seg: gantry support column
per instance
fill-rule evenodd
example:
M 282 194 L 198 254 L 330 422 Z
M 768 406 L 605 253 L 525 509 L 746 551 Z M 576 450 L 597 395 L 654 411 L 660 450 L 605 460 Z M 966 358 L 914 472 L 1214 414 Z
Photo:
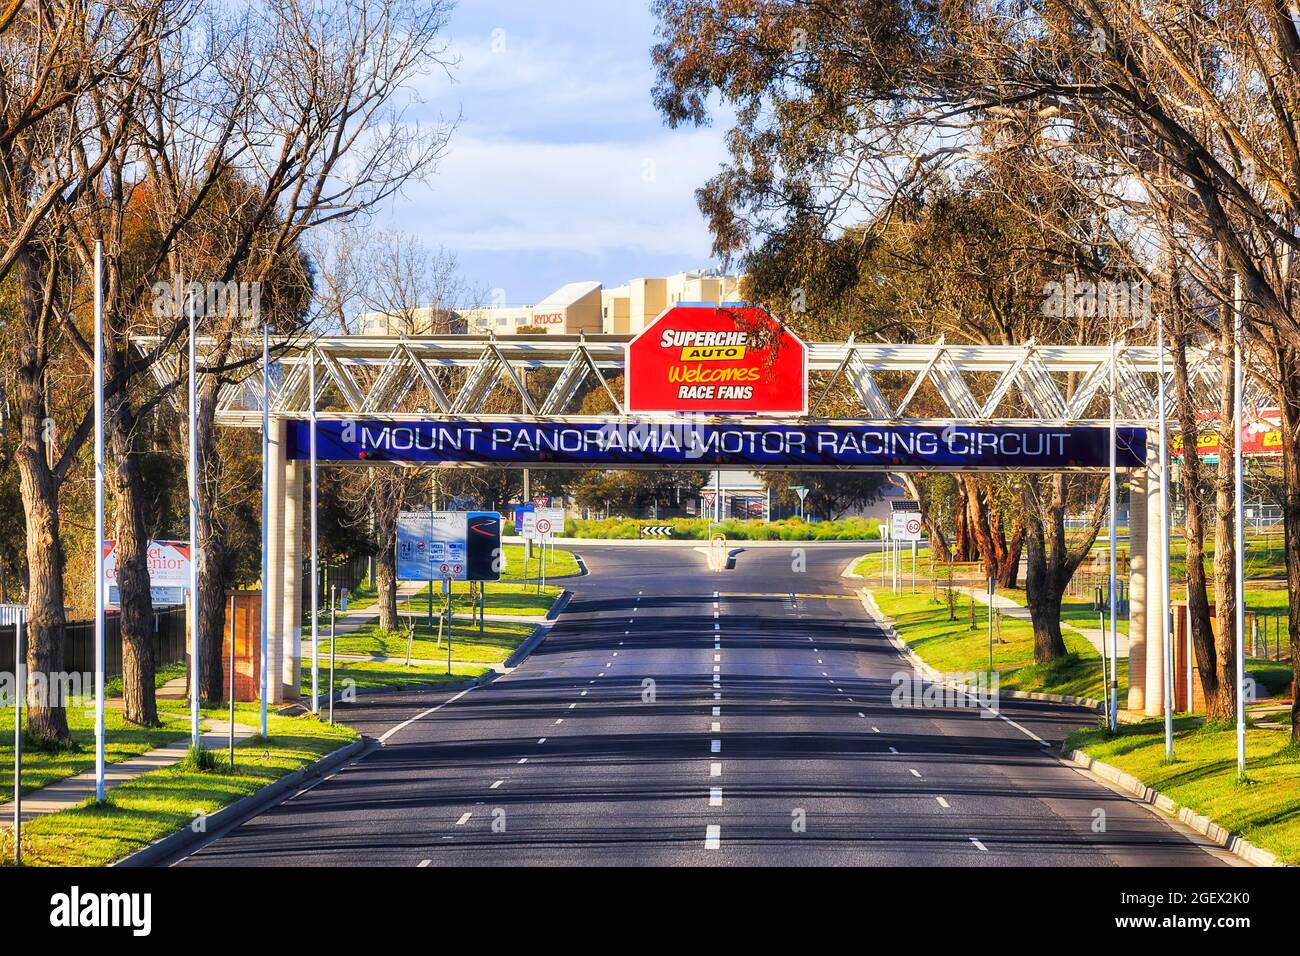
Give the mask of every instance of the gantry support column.
M 1160 491 L 1158 450 L 1152 450 L 1146 471 L 1148 488 L 1146 519 L 1146 552 L 1149 571 L 1146 591 L 1148 611 L 1145 622 L 1147 652 L 1144 679 L 1144 712 L 1148 717 L 1163 714 L 1164 700 L 1164 645 L 1162 629 L 1162 617 L 1171 614 L 1163 591 L 1162 568 L 1167 556 L 1167 546 L 1161 535 L 1161 509 L 1163 505 Z
M 1127 710 L 1142 712 L 1146 706 L 1146 686 L 1145 675 L 1149 651 L 1156 650 L 1147 639 L 1147 622 L 1150 608 L 1148 590 L 1148 500 L 1151 494 L 1150 468 L 1134 469 L 1130 476 L 1129 519 L 1129 547 L 1130 559 L 1129 592 L 1129 641 Z
M 297 700 L 300 696 L 301 674 L 302 600 L 303 513 L 304 465 L 297 461 L 286 461 L 285 472 L 282 546 L 283 550 L 283 566 L 281 644 L 281 676 L 283 700 Z
M 272 417 L 268 439 L 268 477 L 267 500 L 268 518 L 265 533 L 268 564 L 267 580 L 263 581 L 263 595 L 267 611 L 267 658 L 261 665 L 265 668 L 268 704 L 278 704 L 284 701 L 284 688 L 282 678 L 284 663 L 285 550 L 286 474 L 286 421 Z

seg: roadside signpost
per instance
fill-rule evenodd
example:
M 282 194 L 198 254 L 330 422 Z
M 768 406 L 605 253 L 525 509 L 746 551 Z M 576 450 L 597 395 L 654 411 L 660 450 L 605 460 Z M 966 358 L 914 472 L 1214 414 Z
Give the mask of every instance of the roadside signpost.
M 789 489 L 794 491 L 798 496 L 800 504 L 799 511 L 799 517 L 801 521 L 805 518 L 804 506 L 805 500 L 809 490 L 805 485 L 792 485 Z

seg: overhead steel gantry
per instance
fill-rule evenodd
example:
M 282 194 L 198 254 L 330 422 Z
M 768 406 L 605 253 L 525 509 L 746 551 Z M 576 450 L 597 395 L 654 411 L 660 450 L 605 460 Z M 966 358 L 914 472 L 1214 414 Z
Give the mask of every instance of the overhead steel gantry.
M 315 366 L 317 413 L 320 419 L 408 420 L 447 417 L 463 420 L 616 420 L 626 416 L 621 393 L 609 381 L 623 372 L 627 335 L 483 336 L 455 335 L 407 338 L 347 336 L 272 341 L 271 416 L 299 421 L 311 416 L 310 377 Z M 888 344 L 850 341 L 808 344 L 809 419 L 902 424 L 939 421 L 959 425 L 1017 424 L 1106 425 L 1113 357 L 1110 346 L 1020 345 Z M 1117 420 L 1122 425 L 1147 426 L 1157 421 L 1157 348 L 1119 343 L 1113 352 Z M 219 425 L 258 427 L 262 416 L 260 360 L 222 388 L 216 417 Z M 1199 407 L 1214 408 L 1223 389 L 1216 357 L 1205 349 L 1191 349 L 1188 356 L 1190 382 Z M 614 411 L 597 416 L 575 415 L 575 405 L 592 387 L 604 390 Z M 152 367 L 160 385 L 174 381 L 180 370 L 179 356 L 169 356 Z M 1268 404 L 1268 391 L 1252 376 L 1247 377 L 1245 408 Z M 559 372 L 542 395 L 526 384 L 529 374 L 543 369 Z M 261 336 L 237 340 L 232 354 L 249 358 L 261 355 Z M 1166 399 L 1170 430 L 1178 428 L 1173 415 L 1172 361 L 1166 359 Z M 486 412 L 487 400 L 501 389 L 509 397 L 513 412 Z M 942 414 L 922 393 L 938 396 L 949 414 Z M 199 338 L 199 364 L 213 342 Z M 155 345 L 157 340 L 143 338 L 140 347 Z M 673 417 L 637 415 L 637 419 Z
M 670 415 L 628 415 L 619 389 L 610 381 L 624 371 L 626 335 L 481 337 L 464 335 L 399 339 L 355 336 L 273 341 L 270 374 L 266 541 L 269 568 L 264 597 L 269 613 L 267 671 L 283 676 L 268 689 L 272 701 L 296 698 L 301 657 L 302 619 L 301 571 L 306 463 L 286 453 L 290 425 L 315 417 L 320 422 L 595 422 L 608 424 L 682 421 Z M 809 410 L 802 423 L 854 426 L 1107 426 L 1113 381 L 1117 424 L 1145 429 L 1157 423 L 1157 349 L 1149 346 L 1115 346 L 892 344 L 852 341 L 808 344 Z M 1167 606 L 1155 572 L 1166 549 L 1159 533 L 1163 501 L 1159 492 L 1157 442 L 1146 442 L 1146 466 L 1130 469 L 1130 708 L 1158 715 L 1164 700 L 1160 646 L 1163 615 L 1145 610 Z M 220 391 L 217 423 L 226 426 L 260 427 L 263 411 L 261 336 L 236 340 L 228 358 L 244 362 Z M 1220 382 L 1219 357 L 1205 350 L 1188 351 L 1189 379 L 1198 407 L 1214 408 L 1229 382 Z M 173 385 L 183 370 L 179 354 L 168 354 L 152 368 L 161 385 Z M 593 389 L 605 391 L 610 411 L 595 416 L 575 414 L 575 407 Z M 1247 375 L 1244 408 L 1269 405 L 1266 381 Z M 1167 406 L 1172 406 L 1172 362 L 1165 358 Z M 197 344 L 200 367 L 215 343 L 201 338 Z M 141 348 L 155 347 L 158 340 L 140 339 Z M 762 420 L 744 416 L 746 426 Z

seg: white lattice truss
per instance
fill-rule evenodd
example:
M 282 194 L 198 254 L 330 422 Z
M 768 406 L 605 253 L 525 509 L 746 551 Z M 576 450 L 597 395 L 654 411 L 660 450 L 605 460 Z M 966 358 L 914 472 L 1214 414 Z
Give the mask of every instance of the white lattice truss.
M 278 418 L 307 419 L 311 407 L 310 370 L 315 366 L 317 411 L 320 418 L 382 420 L 444 419 L 609 421 L 625 417 L 662 418 L 671 416 L 628 416 L 620 389 L 610 382 L 623 372 L 626 336 L 479 337 L 465 335 L 415 338 L 345 336 L 300 340 L 273 339 L 271 414 Z M 912 423 L 1087 425 L 1108 423 L 1113 350 L 1108 346 L 992 346 L 957 344 L 886 344 L 850 341 L 809 344 L 809 420 L 907 424 Z M 1153 426 L 1156 420 L 1158 355 L 1155 347 L 1117 344 L 1113 352 L 1117 420 L 1122 425 Z M 252 360 L 221 386 L 217 424 L 249 427 L 260 425 L 262 408 L 261 337 L 236 341 L 230 356 Z M 1214 409 L 1223 388 L 1216 354 L 1195 348 L 1188 353 L 1189 380 L 1197 408 Z M 593 390 L 603 390 L 613 411 L 597 416 L 576 414 L 577 405 Z M 1271 405 L 1271 395 L 1256 377 L 1248 374 L 1244 406 L 1249 410 Z M 171 354 L 152 367 L 160 386 L 174 380 L 183 365 Z M 1166 400 L 1170 428 L 1176 430 L 1172 357 L 1166 356 Z M 213 342 L 199 338 L 200 368 Z M 139 339 L 139 348 L 151 348 L 157 340 Z M 486 411 L 493 398 L 495 406 L 516 411 Z M 542 369 L 559 373 L 537 376 Z

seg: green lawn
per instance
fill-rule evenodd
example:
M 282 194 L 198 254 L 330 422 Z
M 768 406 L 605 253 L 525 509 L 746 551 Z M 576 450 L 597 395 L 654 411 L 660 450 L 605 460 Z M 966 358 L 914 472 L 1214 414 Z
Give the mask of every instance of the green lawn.
M 540 549 L 537 545 L 533 547 L 531 556 L 526 562 L 524 556 L 525 546 L 521 544 L 503 544 L 502 549 L 504 563 L 501 573 L 503 581 L 520 580 L 527 578 L 536 579 L 538 573 Z M 545 573 L 548 580 L 552 578 L 579 574 L 581 569 L 572 552 L 559 548 L 546 547 Z M 492 591 L 489 585 L 489 597 Z
M 1287 732 L 1252 727 L 1247 732 L 1248 786 L 1236 783 L 1236 745 L 1234 728 L 1203 727 L 1197 718 L 1175 719 L 1175 764 L 1164 763 L 1163 723 L 1158 720 L 1122 726 L 1114 737 L 1099 729 L 1086 729 L 1074 732 L 1065 744 L 1130 773 L 1196 812 L 1205 815 L 1257 845 L 1275 853 L 1292 865 L 1300 864 L 1300 750 L 1288 744 Z
M 555 601 L 563 592 L 563 588 L 549 584 L 542 587 L 539 594 L 536 584 L 510 581 L 488 582 L 486 586 L 485 609 L 488 615 L 494 614 L 544 617 Z M 429 589 L 426 585 L 415 597 L 399 604 L 399 611 L 406 613 L 427 614 Z M 454 613 L 470 613 L 472 609 L 468 602 L 469 584 L 462 582 L 453 582 L 452 589 Z M 434 586 L 435 614 L 443 598 L 440 582 Z
M 23 792 L 27 793 L 49 784 L 92 769 L 95 763 L 93 702 L 77 698 L 70 700 L 66 713 L 73 740 L 72 748 L 52 751 L 38 750 L 25 745 L 23 756 Z M 109 706 L 105 711 L 105 750 L 107 763 L 116 763 L 187 737 L 189 733 L 188 716 L 167 712 L 159 713 L 164 726 L 158 728 L 143 728 L 126 722 L 122 711 Z M 0 787 L 1 801 L 12 798 L 14 752 L 13 748 L 14 712 L 10 706 L 0 711 Z
M 406 667 L 403 663 L 346 661 L 338 663 L 335 670 L 335 693 L 345 690 L 350 680 L 356 689 L 402 688 L 468 680 L 488 672 L 489 668 L 452 663 L 452 674 L 447 673 L 445 665 Z M 309 701 L 311 682 L 310 664 L 303 667 L 301 689 L 305 703 Z M 328 692 L 328 661 L 322 660 L 319 678 L 322 697 Z M 336 702 L 336 720 L 339 715 Z
M 147 774 L 110 790 L 103 806 L 87 805 L 34 820 L 24 825 L 24 858 L 27 865 L 100 866 L 121 858 L 178 829 L 193 824 L 196 812 L 210 813 L 253 792 L 357 738 L 355 731 L 341 725 L 331 726 L 309 715 L 290 717 L 271 714 L 268 721 L 269 739 L 252 739 L 237 745 L 235 771 L 226 771 L 222 753 L 217 755 L 219 770 L 203 772 L 186 763 Z M 239 704 L 235 720 L 256 725 L 258 718 L 257 704 Z M 165 702 L 171 717 L 184 722 L 181 702 Z M 226 707 L 215 708 L 210 715 L 216 719 L 226 716 Z M 5 861 L 12 859 L 12 846 L 3 849 Z
M 452 646 L 452 660 L 485 663 L 497 663 L 503 661 L 533 633 L 534 627 L 525 623 L 487 621 L 482 636 L 476 626 L 459 620 L 454 627 Z M 406 633 L 382 631 L 374 623 L 353 633 L 337 638 L 337 654 L 344 654 L 406 658 L 407 650 Z M 431 630 L 422 617 L 417 620 L 412 656 L 417 659 L 444 661 L 447 654 L 446 643 L 439 647 L 436 639 L 437 625 Z M 322 666 L 328 666 L 328 641 L 323 641 L 321 651 Z
M 970 630 L 969 598 L 959 602 L 955 622 L 949 622 L 946 602 L 936 602 L 928 592 L 895 596 L 881 590 L 872 590 L 877 603 L 885 615 L 893 620 L 900 637 L 928 664 L 945 673 L 985 672 L 988 667 L 988 607 L 976 605 L 976 629 Z M 1034 664 L 1032 634 L 1029 623 L 1002 617 L 1002 644 L 994 644 L 993 659 L 1002 689 L 1054 693 L 1102 699 L 1103 690 L 1101 655 L 1083 638 L 1067 629 L 1063 634 L 1068 653 L 1066 657 L 1046 665 Z M 1121 661 L 1118 675 L 1121 699 L 1127 690 L 1126 662 Z

